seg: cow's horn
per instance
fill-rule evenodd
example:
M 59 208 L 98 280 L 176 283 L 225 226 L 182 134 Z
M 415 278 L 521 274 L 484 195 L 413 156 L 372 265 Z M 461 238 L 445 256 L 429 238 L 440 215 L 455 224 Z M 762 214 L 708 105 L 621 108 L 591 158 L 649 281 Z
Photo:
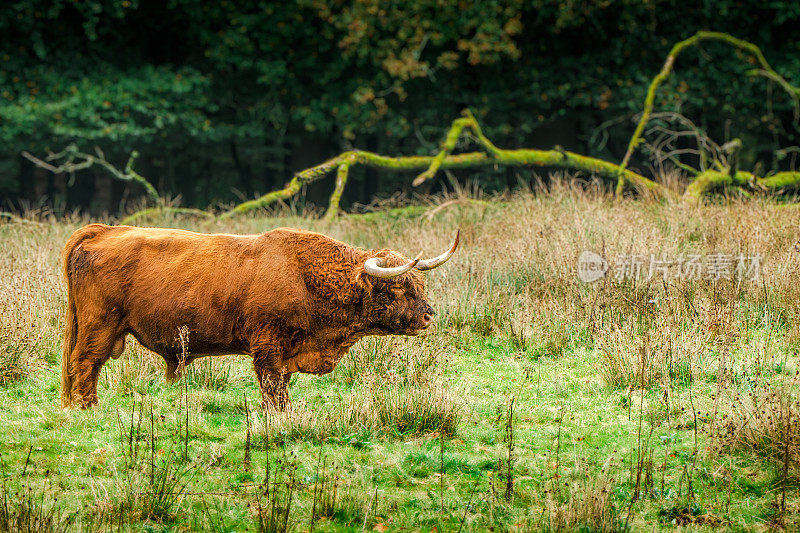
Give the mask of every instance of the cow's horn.
M 423 271 L 432 269 L 442 265 L 449 260 L 456 250 L 459 244 L 460 238 L 460 230 L 458 230 L 454 243 L 448 251 L 436 257 L 429 259 L 419 261 L 416 266 L 417 269 Z
M 367 259 L 364 265 L 366 273 L 377 278 L 393 278 L 404 274 L 414 268 L 420 261 L 419 254 L 416 258 L 403 265 L 395 267 L 386 267 L 382 265 L 385 264 L 384 259 L 375 257 Z

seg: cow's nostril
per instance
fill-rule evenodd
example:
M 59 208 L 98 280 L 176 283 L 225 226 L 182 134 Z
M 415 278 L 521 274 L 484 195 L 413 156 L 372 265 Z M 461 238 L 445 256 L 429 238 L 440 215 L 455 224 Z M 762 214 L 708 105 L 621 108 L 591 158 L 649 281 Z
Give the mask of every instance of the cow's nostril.
M 431 322 L 433 318 L 433 314 L 431 313 L 425 313 L 423 316 L 423 321 L 427 326 Z

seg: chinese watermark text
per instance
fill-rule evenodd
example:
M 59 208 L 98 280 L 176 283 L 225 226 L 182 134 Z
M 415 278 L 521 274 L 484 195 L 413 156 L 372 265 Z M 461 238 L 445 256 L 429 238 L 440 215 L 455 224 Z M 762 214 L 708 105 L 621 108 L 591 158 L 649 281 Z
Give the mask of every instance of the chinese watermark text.
M 749 255 L 745 254 L 715 253 L 704 256 L 697 254 L 681 254 L 675 257 L 665 257 L 652 254 L 622 254 L 617 256 L 610 262 L 595 252 L 583 251 L 578 258 L 578 277 L 585 282 L 593 282 L 608 275 L 619 281 L 627 279 L 639 279 L 742 280 L 755 280 L 759 278 L 762 258 L 760 254 Z

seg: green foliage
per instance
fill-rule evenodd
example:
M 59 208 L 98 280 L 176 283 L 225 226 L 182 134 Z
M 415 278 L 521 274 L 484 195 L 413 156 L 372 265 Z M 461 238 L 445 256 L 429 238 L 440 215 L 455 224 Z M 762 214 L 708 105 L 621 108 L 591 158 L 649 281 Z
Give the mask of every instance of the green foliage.
M 181 0 L 161 2 L 78 0 L 15 0 L 0 12 L 0 189 L 0 195 L 31 196 L 26 167 L 17 160 L 22 149 L 40 156 L 74 142 L 87 151 L 96 143 L 120 166 L 134 148 L 142 152 L 142 174 L 152 178 L 162 194 L 184 194 L 186 203 L 201 205 L 234 199 L 233 188 L 248 196 L 279 187 L 295 172 L 353 145 L 389 154 L 430 152 L 438 143 L 443 127 L 465 107 L 474 109 L 488 136 L 502 146 L 551 146 L 556 142 L 582 153 L 619 159 L 632 129 L 631 119 L 641 108 L 647 86 L 673 44 L 700 29 L 724 31 L 760 46 L 775 70 L 797 84 L 800 61 L 798 42 L 780 37 L 794 28 L 800 9 L 794 2 L 724 1 L 702 6 L 635 0 L 621 2 L 531 1 L 457 3 L 434 0 L 394 3 L 366 0 L 350 3 L 308 0 L 293 3 Z M 682 55 L 670 80 L 657 93 L 655 109 L 679 111 L 691 117 L 716 140 L 739 136 L 747 148 L 742 167 L 750 169 L 757 160 L 768 170 L 790 164 L 767 155 L 776 149 L 797 143 L 789 99 L 765 79 L 745 76 L 749 58 L 717 42 Z M 357 173 L 352 194 L 369 195 L 388 184 Z

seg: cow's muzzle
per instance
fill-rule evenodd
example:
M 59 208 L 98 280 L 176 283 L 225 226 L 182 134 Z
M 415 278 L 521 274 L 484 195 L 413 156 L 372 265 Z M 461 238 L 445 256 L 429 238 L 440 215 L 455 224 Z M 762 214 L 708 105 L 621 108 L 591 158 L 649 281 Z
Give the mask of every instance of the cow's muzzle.
M 433 309 L 428 305 L 423 311 L 421 318 L 421 323 L 423 329 L 428 327 L 433 321 L 435 313 Z

